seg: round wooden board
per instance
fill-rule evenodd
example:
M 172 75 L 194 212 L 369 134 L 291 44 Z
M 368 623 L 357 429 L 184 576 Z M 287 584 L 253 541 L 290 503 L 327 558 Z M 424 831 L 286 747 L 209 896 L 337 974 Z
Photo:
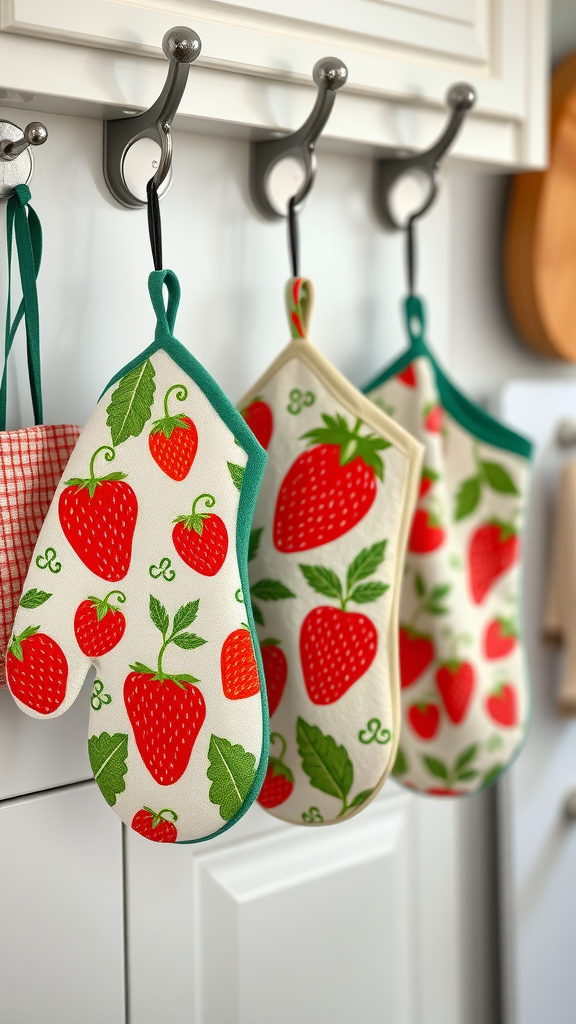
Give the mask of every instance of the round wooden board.
M 508 299 L 517 328 L 529 345 L 542 355 L 576 362 L 576 53 L 561 63 L 554 73 L 551 92 L 550 163 L 546 171 L 523 173 L 514 177 L 511 191 L 505 241 L 505 282 Z

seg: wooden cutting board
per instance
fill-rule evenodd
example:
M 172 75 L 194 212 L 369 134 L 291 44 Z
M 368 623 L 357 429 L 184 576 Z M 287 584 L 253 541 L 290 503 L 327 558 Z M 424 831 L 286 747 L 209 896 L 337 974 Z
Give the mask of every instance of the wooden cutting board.
M 545 171 L 518 174 L 513 181 L 508 212 L 505 242 L 505 284 L 510 308 L 518 330 L 529 345 L 542 355 L 576 362 L 576 52 L 563 61 L 553 74 L 551 91 L 550 148 L 550 164 Z

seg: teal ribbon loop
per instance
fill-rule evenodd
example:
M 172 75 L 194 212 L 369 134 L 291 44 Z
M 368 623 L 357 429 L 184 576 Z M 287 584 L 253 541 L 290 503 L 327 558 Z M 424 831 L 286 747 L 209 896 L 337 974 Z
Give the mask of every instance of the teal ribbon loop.
M 155 336 L 156 341 L 160 340 L 167 335 L 173 338 L 176 318 L 180 300 L 181 290 L 177 276 L 172 270 L 164 269 L 151 272 L 148 279 L 148 284 L 150 296 L 157 320 Z M 165 307 L 163 289 L 165 285 L 168 293 L 168 303 Z
M 36 283 L 42 256 L 42 231 L 38 216 L 29 204 L 31 197 L 30 189 L 25 185 L 17 185 L 7 204 L 6 225 L 7 237 L 8 287 L 5 333 L 4 367 L 0 392 L 0 430 L 6 430 L 7 378 L 7 366 L 10 353 L 18 327 L 24 317 L 27 342 L 27 360 L 35 423 L 43 423 L 41 384 L 39 318 L 38 300 Z M 13 320 L 11 316 L 11 273 L 13 238 L 15 236 L 22 292 L 22 299 Z

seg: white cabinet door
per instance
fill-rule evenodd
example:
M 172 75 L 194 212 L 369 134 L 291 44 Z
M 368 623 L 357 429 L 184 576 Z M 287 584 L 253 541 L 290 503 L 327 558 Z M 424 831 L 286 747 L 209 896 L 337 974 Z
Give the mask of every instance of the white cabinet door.
M 125 1024 L 122 869 L 122 835 L 120 821 L 105 804 L 94 782 L 0 803 L 0 1018 L 4 1024 L 114 1024 Z
M 458 831 L 453 801 L 431 801 L 415 797 L 390 782 L 382 795 L 359 816 L 338 826 L 314 829 L 284 825 L 255 806 L 234 829 L 210 843 L 190 847 L 157 845 L 129 832 L 127 839 L 127 915 L 130 1024 L 151 1024 L 170 1019 L 187 1024 L 440 1024 L 461 1024 L 466 1017 L 462 1003 L 458 877 Z
M 66 714 L 49 721 L 34 719 L 22 713 L 15 703 L 7 687 L 0 690 L 0 800 L 27 793 L 37 792 L 78 781 L 93 778 L 87 752 L 88 720 L 93 676 L 92 671 L 81 692 L 73 705 Z
M 533 708 L 530 732 L 523 752 L 502 783 L 502 824 L 507 842 L 502 854 L 506 901 L 505 927 L 508 955 L 506 1024 L 573 1024 L 576 1019 L 576 987 L 574 976 L 576 949 L 576 825 L 564 819 L 564 801 L 576 785 L 576 722 L 561 718 L 556 711 L 555 694 L 559 665 L 557 652 L 542 642 L 542 626 L 555 502 L 561 463 L 576 456 L 575 448 L 559 449 L 554 436 L 560 419 L 575 419 L 576 383 L 564 381 L 525 381 L 510 382 L 503 395 L 501 409 L 507 421 L 536 441 L 530 510 L 524 545 L 524 626 L 533 690 Z
M 162 56 L 161 39 L 178 22 L 193 26 L 202 38 L 202 49 L 180 108 L 180 124 L 187 118 L 191 127 L 209 119 L 220 133 L 229 125 L 272 129 L 297 127 L 311 106 L 311 72 L 316 61 L 331 54 L 345 61 L 350 75 L 325 133 L 339 140 L 370 146 L 421 147 L 430 143 L 445 121 L 444 96 L 455 81 L 470 81 L 478 90 L 478 104 L 456 146 L 457 154 L 501 166 L 541 166 L 547 154 L 548 0 L 290 0 L 208 0 L 184 3 L 162 0 L 3 0 L 0 10 L 0 44 L 0 86 L 15 96 L 34 93 L 36 107 L 72 113 L 89 112 L 98 117 L 113 103 L 119 111 L 152 103 L 161 87 L 166 68 L 149 56 Z M 61 43 L 77 43 L 83 48 L 79 54 Z

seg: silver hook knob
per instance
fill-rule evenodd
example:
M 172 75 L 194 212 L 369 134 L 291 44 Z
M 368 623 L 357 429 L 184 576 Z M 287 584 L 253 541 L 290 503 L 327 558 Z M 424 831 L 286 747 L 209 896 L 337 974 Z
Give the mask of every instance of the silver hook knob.
M 0 160 L 8 162 L 12 162 L 26 150 L 29 146 L 36 147 L 45 143 L 48 137 L 48 132 L 46 127 L 40 122 L 33 121 L 29 123 L 23 131 L 22 138 L 12 141 L 5 139 L 0 142 Z

